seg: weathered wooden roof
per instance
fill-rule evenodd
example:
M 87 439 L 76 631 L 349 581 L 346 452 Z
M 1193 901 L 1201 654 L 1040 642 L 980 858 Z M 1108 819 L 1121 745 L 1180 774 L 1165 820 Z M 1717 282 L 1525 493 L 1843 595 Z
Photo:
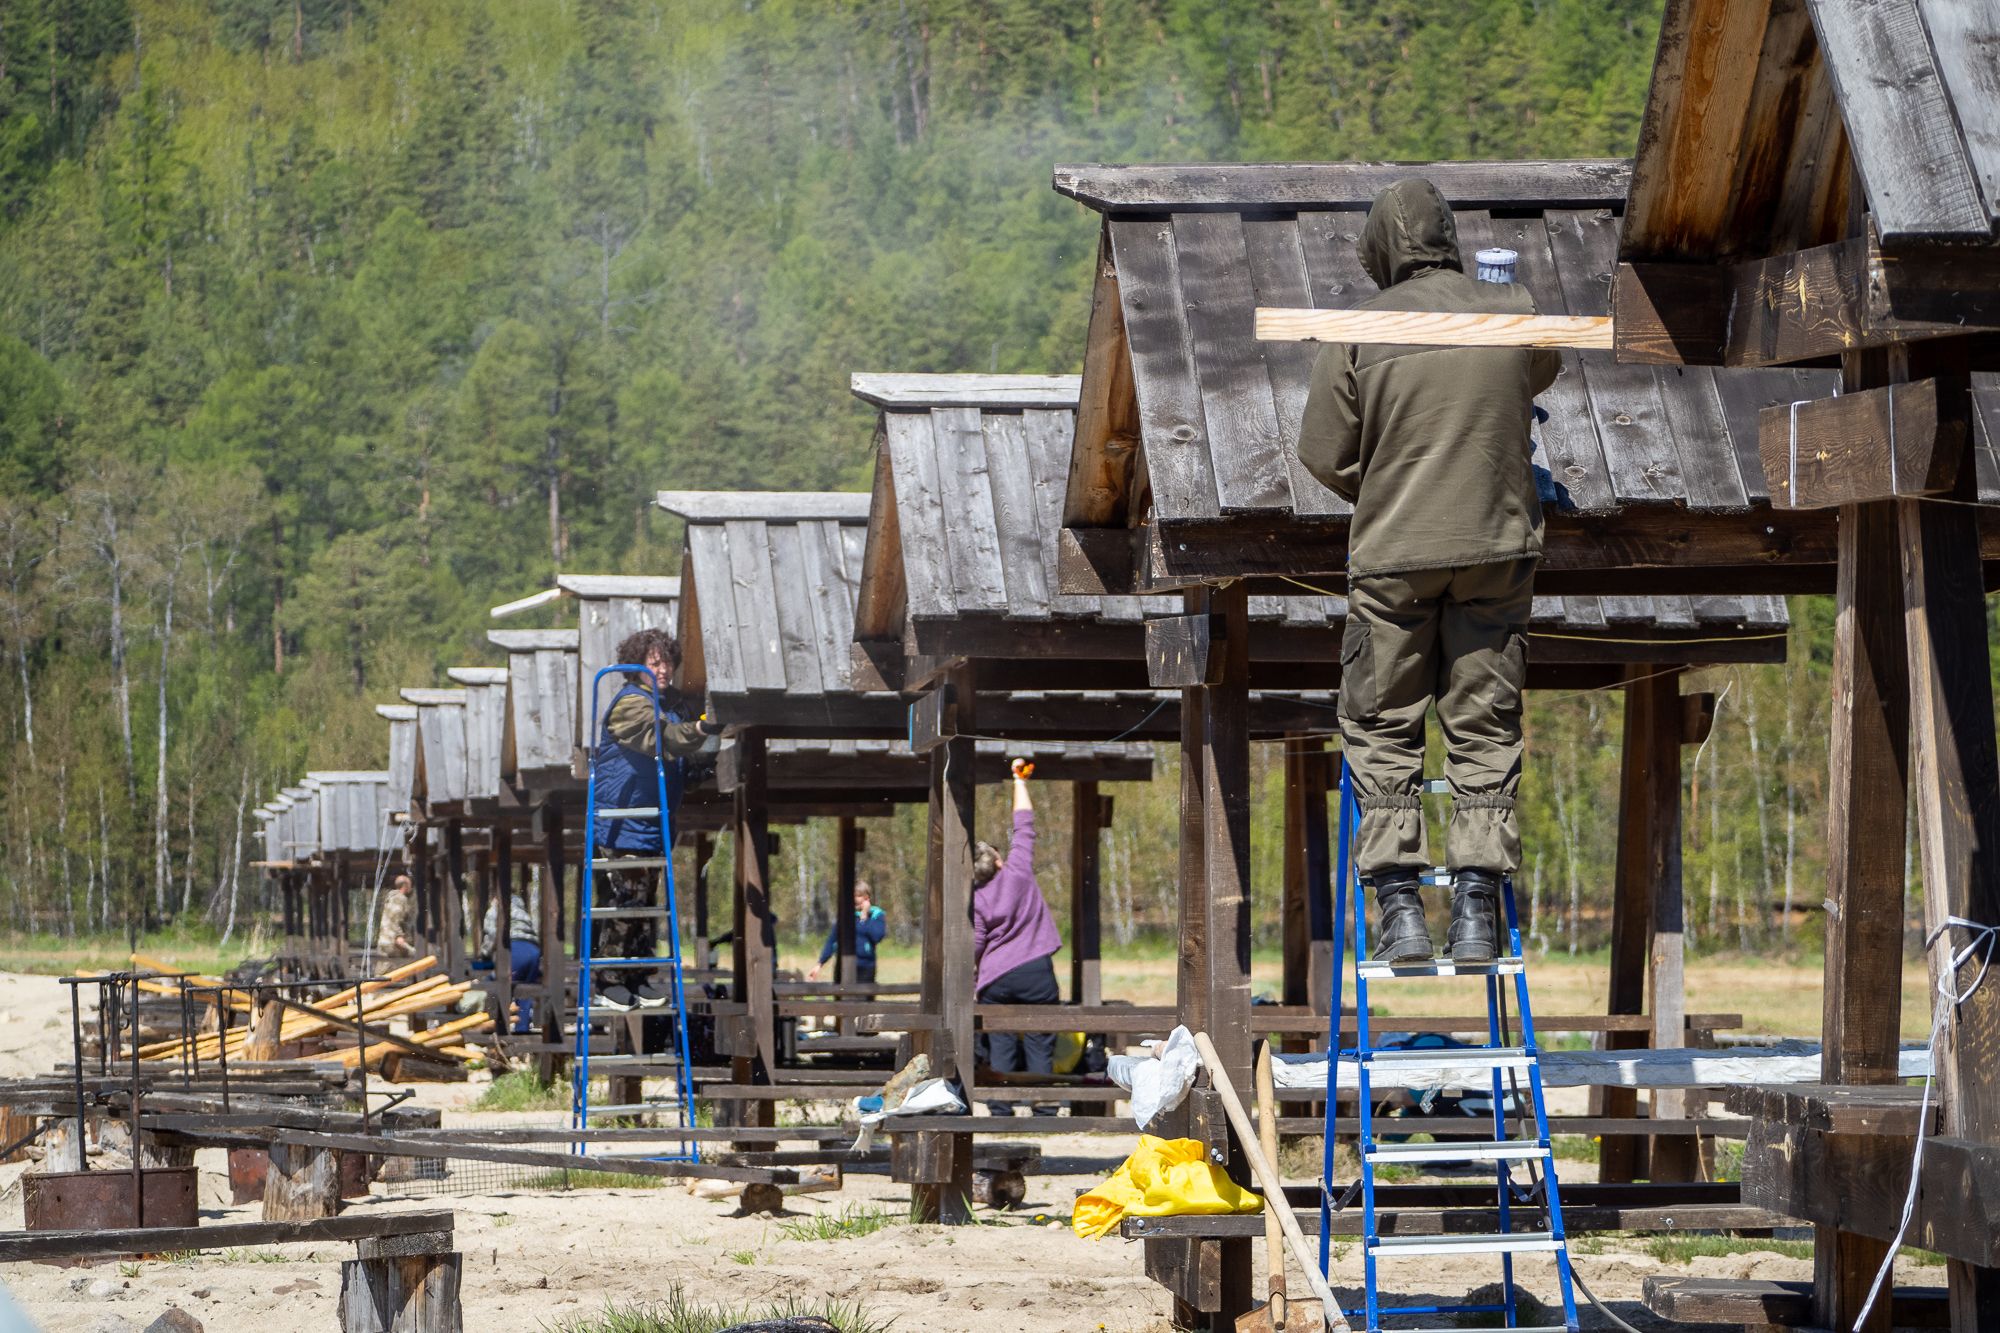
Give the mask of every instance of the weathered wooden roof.
M 1142 197 L 1146 206 L 1107 205 L 1097 297 L 1064 512 L 1070 526 L 1116 526 L 1149 489 L 1152 516 L 1167 523 L 1241 517 L 1341 520 L 1348 508 L 1300 467 L 1294 451 L 1316 345 L 1257 341 L 1252 312 L 1262 306 L 1348 308 L 1377 290 L 1362 269 L 1354 247 L 1375 191 L 1398 175 L 1421 174 L 1435 181 L 1453 205 L 1463 251 L 1498 244 L 1521 252 L 1518 277 L 1545 314 L 1606 315 L 1627 179 L 1617 167 L 1597 162 L 1581 173 L 1569 164 L 1517 164 L 1505 174 L 1512 193 L 1498 200 L 1486 164 L 1235 169 L 1228 192 L 1200 192 L 1185 209 L 1172 201 L 1172 168 L 1057 168 L 1057 188 L 1091 203 Z M 1736 513 L 1765 498 L 1756 452 L 1756 411 L 1768 403 L 1810 396 L 1800 372 L 1776 371 L 1719 382 L 1713 372 L 1617 366 L 1607 352 L 1565 350 L 1559 381 L 1540 401 L 1550 416 L 1538 429 L 1537 468 L 1556 509 L 1605 514 L 1630 505 L 1673 504 Z
M 385 771 L 315 771 L 307 773 L 307 785 L 317 789 L 318 851 L 321 855 L 344 852 L 373 854 L 397 842 L 389 821 L 389 774 Z
M 852 651 L 855 592 L 860 570 L 869 497 L 861 494 L 662 492 L 658 502 L 687 522 L 680 625 L 683 659 L 680 683 L 690 693 L 706 692 L 711 713 L 723 721 L 768 724 L 788 720 L 823 720 L 829 727 L 860 709 L 877 725 L 901 714 L 897 698 L 856 679 Z
M 411 789 L 412 802 L 433 810 L 443 807 L 456 807 L 467 800 L 469 786 L 467 720 L 468 691 L 462 688 L 450 689 L 415 687 L 400 690 L 402 699 L 418 707 L 416 760 Z
M 390 811 L 405 815 L 411 810 L 418 744 L 417 729 L 418 708 L 413 705 L 377 705 L 376 712 L 389 722 L 387 800 Z
M 1858 170 L 1876 226 L 1884 241 L 1988 242 L 2000 217 L 2000 8 L 1980 0 L 1902 0 L 1884 4 L 1847 0 L 1668 0 L 1634 169 L 1623 258 L 1694 260 L 1757 258 L 1831 243 L 1848 234 L 1850 166 Z
M 474 801 L 494 801 L 500 796 L 503 785 L 502 771 L 503 741 L 510 674 L 506 668 L 480 667 L 458 667 L 447 669 L 447 677 L 466 688 L 465 736 L 467 749 L 466 799 Z
M 570 771 L 577 733 L 578 657 L 579 630 L 497 630 L 488 632 L 489 642 L 508 651 L 509 659 L 506 706 L 500 746 L 500 772 L 506 779 L 525 782 L 541 778 L 566 778 Z
M 985 376 L 855 376 L 857 395 L 867 381 L 881 404 L 874 504 L 862 569 L 854 636 L 860 641 L 906 643 L 922 654 L 988 657 L 1142 658 L 1143 619 L 1184 609 L 1178 596 L 1064 595 L 1057 590 L 1061 493 L 1069 468 L 1068 443 L 1074 429 L 1074 402 L 1059 395 L 1078 380 L 1051 376 L 1031 405 L 984 388 Z M 1565 661 L 1584 660 L 1586 642 L 1656 634 L 1662 652 L 1682 661 L 1705 652 L 1734 658 L 1735 648 L 1674 646 L 1674 640 L 1768 639 L 1788 623 L 1781 597 L 1545 597 L 1536 599 L 1534 624 L 1562 635 Z M 1337 660 L 1331 637 L 1345 624 L 1345 598 L 1302 591 L 1294 596 L 1253 596 L 1251 617 L 1266 626 L 1250 649 L 1314 656 L 1301 634 L 1322 630 L 1319 661 Z M 1635 660 L 1629 643 L 1617 642 L 1613 660 Z M 1782 657 L 1782 643 L 1772 643 L 1762 656 Z M 896 382 L 893 396 L 879 390 L 888 378 Z

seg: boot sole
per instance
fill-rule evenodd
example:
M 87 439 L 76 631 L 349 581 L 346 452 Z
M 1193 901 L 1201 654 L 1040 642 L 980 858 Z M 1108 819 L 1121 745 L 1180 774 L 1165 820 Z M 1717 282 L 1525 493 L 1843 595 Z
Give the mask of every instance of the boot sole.
M 1435 949 L 1425 949 L 1420 952 L 1409 949 L 1405 949 L 1386 955 L 1377 954 L 1373 961 L 1393 966 L 1397 966 L 1431 962 L 1436 959 Z
M 1450 955 L 1453 964 L 1472 965 L 1482 965 L 1494 963 L 1497 958 L 1497 951 L 1492 949 L 1469 949 L 1453 948 Z

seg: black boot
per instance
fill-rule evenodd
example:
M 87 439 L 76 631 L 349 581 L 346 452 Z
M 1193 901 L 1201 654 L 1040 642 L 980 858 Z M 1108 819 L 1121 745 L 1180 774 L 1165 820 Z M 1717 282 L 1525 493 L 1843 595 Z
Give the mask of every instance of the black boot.
M 1405 870 L 1368 878 L 1376 894 L 1380 917 L 1375 960 L 1393 965 L 1411 964 L 1428 961 L 1434 957 L 1434 947 L 1427 930 L 1417 876 Z
M 1496 872 L 1474 868 L 1464 868 L 1456 871 L 1451 920 L 1448 932 L 1448 947 L 1453 963 L 1475 965 L 1492 963 L 1497 956 L 1499 943 L 1498 900 L 1501 876 Z

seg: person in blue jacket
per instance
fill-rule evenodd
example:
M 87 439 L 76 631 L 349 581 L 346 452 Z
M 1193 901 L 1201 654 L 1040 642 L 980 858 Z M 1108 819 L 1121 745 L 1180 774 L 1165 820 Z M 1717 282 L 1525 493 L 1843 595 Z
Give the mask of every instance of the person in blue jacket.
M 872 904 L 872 889 L 866 880 L 857 880 L 854 889 L 855 913 L 855 976 L 848 980 L 863 984 L 872 984 L 876 979 L 877 947 L 886 936 L 886 919 L 883 909 Z M 838 948 L 838 921 L 830 929 L 817 963 L 807 972 L 807 981 L 817 981 L 826 963 L 833 958 Z
M 598 808 L 654 808 L 660 799 L 653 759 L 665 748 L 665 819 L 598 819 L 593 841 L 613 857 L 658 858 L 665 855 L 662 828 L 670 829 L 686 782 L 686 761 L 721 731 L 670 684 L 680 662 L 679 644 L 665 629 L 647 628 L 628 636 L 618 647 L 618 662 L 645 666 L 652 673 L 631 672 L 606 709 L 595 750 L 594 795 Z M 597 1002 L 612 1010 L 665 1007 L 672 993 L 653 968 L 609 969 Z M 658 918 L 624 916 L 599 927 L 593 953 L 600 957 L 656 957 Z M 618 908 L 658 906 L 658 868 L 638 868 L 607 873 L 610 899 L 599 906 Z M 659 685 L 657 727 L 654 692 Z

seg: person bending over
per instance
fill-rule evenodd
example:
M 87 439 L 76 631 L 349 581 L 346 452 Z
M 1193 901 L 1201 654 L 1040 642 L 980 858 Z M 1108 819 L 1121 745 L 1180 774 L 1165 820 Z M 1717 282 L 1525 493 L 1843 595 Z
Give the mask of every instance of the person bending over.
M 665 748 L 665 818 L 597 819 L 593 841 L 616 858 L 645 859 L 668 855 L 661 830 L 671 828 L 686 780 L 686 760 L 720 732 L 670 684 L 680 662 L 679 644 L 665 629 L 647 628 L 628 636 L 618 647 L 618 662 L 643 665 L 651 672 L 631 672 L 606 709 L 595 752 L 594 793 L 598 808 L 652 809 L 660 800 L 653 759 Z M 613 1010 L 664 1007 L 672 993 L 651 967 L 610 970 L 599 1002 Z M 657 956 L 658 918 L 640 916 L 618 918 L 598 928 L 592 954 L 599 957 L 646 958 Z M 620 909 L 657 906 L 658 868 L 635 868 L 608 872 L 609 901 L 596 905 Z M 659 686 L 657 727 L 654 690 Z
M 394 879 L 392 889 L 381 904 L 376 953 L 384 957 L 411 957 L 416 953 L 411 939 L 415 934 L 416 903 L 412 878 L 407 874 L 398 874 Z
M 1456 963 L 1489 963 L 1498 951 L 1497 900 L 1501 879 L 1521 864 L 1515 804 L 1522 761 L 1521 710 L 1533 581 L 1544 534 L 1528 428 L 1533 397 L 1554 382 L 1560 359 L 1547 349 L 1334 344 L 1315 361 L 1298 446 L 1299 461 L 1322 483 L 1353 504 L 1339 706 L 1343 743 L 1362 810 L 1356 863 L 1381 908 L 1378 959 L 1411 964 L 1434 956 L 1418 885 L 1429 859 L 1420 796 L 1426 712 L 1435 702 L 1453 799 L 1446 851 L 1455 886 L 1447 945 Z M 1466 276 L 1452 212 L 1431 182 L 1412 177 L 1392 183 L 1374 200 L 1358 248 L 1362 265 L 1381 290 L 1361 307 L 1382 310 L 1532 314 L 1535 306 L 1525 289 Z
M 882 909 L 873 905 L 871 887 L 866 880 L 857 880 L 854 889 L 855 915 L 855 976 L 849 980 L 861 984 L 873 984 L 876 978 L 877 948 L 886 936 L 886 918 Z M 808 981 L 818 980 L 825 965 L 838 951 L 838 921 L 830 929 L 818 960 L 806 975 Z
M 1006 856 L 986 842 L 976 843 L 973 867 L 973 933 L 976 964 L 975 991 L 979 1003 L 1045 1005 L 1061 1002 L 1051 957 L 1062 947 L 1058 931 L 1036 879 L 1033 861 L 1036 835 L 1034 807 L 1025 777 L 1025 763 L 1018 759 L 1013 762 L 1013 836 Z M 1052 1075 L 1055 1033 L 986 1033 L 990 1068 L 997 1073 L 1023 1071 Z M 1055 1107 L 1037 1106 L 1035 1114 L 1055 1114 Z M 996 1108 L 1012 1114 L 1012 1104 L 996 1104 Z

